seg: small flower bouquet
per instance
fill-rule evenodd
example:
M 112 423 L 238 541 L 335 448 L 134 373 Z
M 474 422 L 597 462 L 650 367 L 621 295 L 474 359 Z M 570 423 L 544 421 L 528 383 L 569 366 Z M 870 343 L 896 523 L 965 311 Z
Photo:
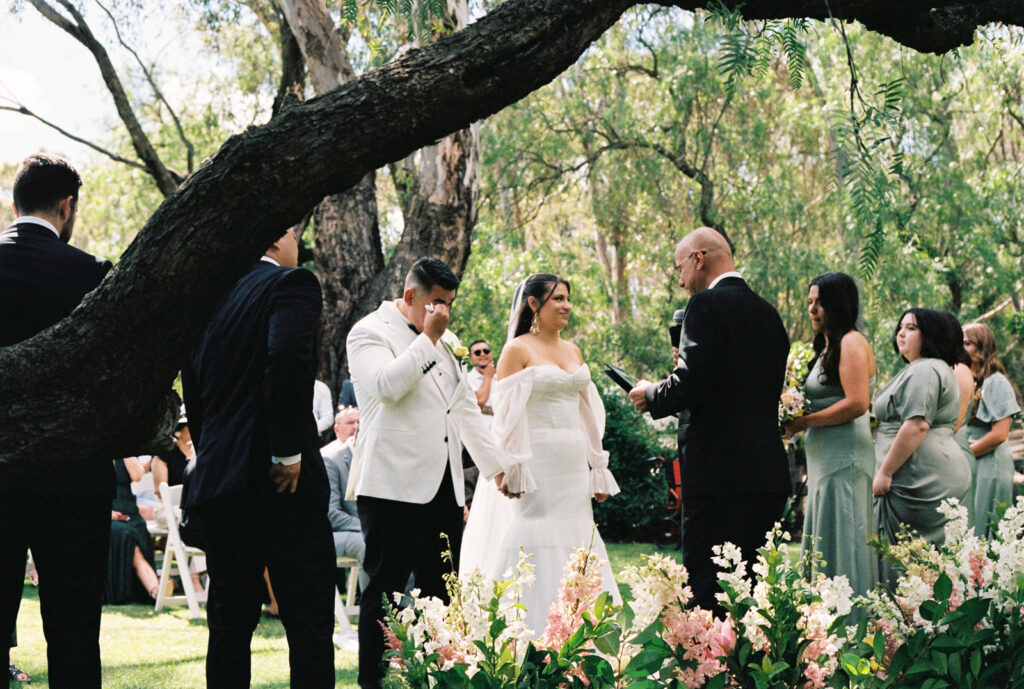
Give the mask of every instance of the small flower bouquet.
M 794 342 L 791 346 L 787 361 L 785 381 L 780 397 L 778 412 L 778 418 L 780 426 L 780 432 L 785 432 L 781 429 L 785 423 L 804 414 L 806 405 L 804 390 L 804 381 L 807 375 L 809 363 L 813 357 L 813 348 L 810 344 L 802 342 Z

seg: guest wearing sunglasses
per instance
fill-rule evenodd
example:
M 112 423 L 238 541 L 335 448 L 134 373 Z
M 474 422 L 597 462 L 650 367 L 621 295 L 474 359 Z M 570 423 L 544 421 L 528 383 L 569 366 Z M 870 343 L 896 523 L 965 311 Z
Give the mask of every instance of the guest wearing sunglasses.
M 489 416 L 493 416 L 493 411 L 490 405 L 491 386 L 495 373 L 492 351 L 489 344 L 483 340 L 477 340 L 470 345 L 470 362 L 473 368 L 467 375 L 467 381 L 476 394 L 477 401 L 483 414 Z

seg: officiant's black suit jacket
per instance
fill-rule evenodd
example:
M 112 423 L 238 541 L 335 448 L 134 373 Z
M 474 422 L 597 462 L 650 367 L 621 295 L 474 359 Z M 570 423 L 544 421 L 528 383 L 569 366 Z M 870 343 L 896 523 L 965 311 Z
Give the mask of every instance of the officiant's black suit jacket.
M 316 348 L 322 301 L 319 283 L 311 272 L 303 269 L 289 269 L 260 260 L 236 284 L 209 323 L 198 345 L 193 349 L 182 372 L 183 391 L 191 436 L 197 453 L 197 462 L 184 507 L 198 507 L 216 499 L 255 490 L 257 494 L 270 489 L 271 457 L 302 456 L 298 491 L 322 503 L 326 515 L 329 486 L 322 461 L 312 408 L 313 386 L 317 367 Z
M 25 340 L 63 319 L 79 304 L 85 295 L 96 287 L 111 268 L 111 263 L 62 242 L 50 229 L 34 223 L 17 223 L 0 234 L 0 346 L 8 346 Z M 4 481 L 0 493 L 27 492 L 45 495 L 61 495 L 74 494 L 113 496 L 113 468 L 109 458 L 55 458 L 76 461 L 58 463 L 43 474 L 13 481 Z
M 723 278 L 714 288 L 695 294 L 689 301 L 681 328 L 679 364 L 670 377 L 648 390 L 647 402 L 654 419 L 688 410 L 690 422 L 683 435 L 682 491 L 684 496 L 788 493 L 791 489 L 787 460 L 778 429 L 777 408 L 784 381 L 789 342 L 782 321 L 774 307 L 754 293 L 740 277 Z

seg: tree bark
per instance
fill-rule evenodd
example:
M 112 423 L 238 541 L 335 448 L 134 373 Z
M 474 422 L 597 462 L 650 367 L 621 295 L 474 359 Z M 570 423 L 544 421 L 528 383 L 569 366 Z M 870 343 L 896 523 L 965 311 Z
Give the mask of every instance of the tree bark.
M 55 457 L 124 456 L 135 452 L 171 426 L 176 412 L 165 397 L 183 358 L 228 290 L 277 237 L 325 196 L 351 188 L 368 173 L 495 112 L 541 87 L 565 69 L 632 4 L 630 0 L 508 0 L 480 21 L 425 48 L 411 50 L 398 59 L 328 93 L 288 109 L 267 124 L 230 138 L 160 205 L 103 283 L 66 320 L 26 341 L 0 350 L 0 465 L 21 468 Z M 916 14 L 884 4 L 896 24 L 871 16 L 874 28 L 918 49 L 947 50 L 970 40 L 970 22 L 1004 21 L 1024 26 L 1024 2 L 993 0 L 975 3 L 939 27 L 935 17 L 948 17 L 954 4 L 934 0 L 935 16 L 929 15 L 923 2 L 915 2 Z M 810 14 L 812 2 L 772 2 L 773 16 Z M 849 17 L 882 11 L 880 1 L 848 1 L 843 4 Z M 769 3 L 750 2 L 753 17 Z M 912 30 L 898 22 L 909 18 L 918 22 Z

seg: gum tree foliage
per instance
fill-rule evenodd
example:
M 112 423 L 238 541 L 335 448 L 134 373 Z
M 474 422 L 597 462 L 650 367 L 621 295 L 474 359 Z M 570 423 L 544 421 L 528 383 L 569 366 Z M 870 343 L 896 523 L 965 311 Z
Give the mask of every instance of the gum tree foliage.
M 556 78 L 633 5 L 627 0 L 509 0 L 467 28 L 402 56 L 332 91 L 283 111 L 265 124 L 232 137 L 161 203 L 105 281 L 66 321 L 31 340 L 0 351 L 0 444 L 3 464 L 23 467 L 46 456 L 128 455 L 164 429 L 175 413 L 164 397 L 180 360 L 223 294 L 265 247 L 325 196 L 349 189 L 367 173 L 508 106 Z M 1024 9 L 1018 3 L 995 0 L 965 4 L 942 0 L 896 7 L 863 0 L 843 3 L 844 19 L 858 19 L 871 31 L 885 34 L 915 50 L 945 52 L 973 42 L 975 27 L 997 21 L 1024 25 Z M 758 21 L 795 18 L 826 19 L 836 11 L 827 3 L 768 0 L 743 4 L 743 19 Z M 663 266 L 640 277 L 632 299 L 661 290 L 670 302 L 669 279 Z M 678 2 L 672 4 L 688 11 L 705 5 L 700 2 Z M 601 269 L 581 271 L 599 286 Z M 664 352 L 665 346 L 649 338 L 649 352 Z M 774 228 L 755 228 L 756 236 L 773 237 Z M 749 226 L 742 218 L 726 222 L 726 227 Z M 734 177 L 746 181 L 742 167 L 733 165 Z M 551 249 L 572 260 L 559 241 Z M 165 321 L 170 313 L 181 314 L 172 328 Z M 866 125 L 853 134 L 875 145 L 865 134 Z M 641 327 L 661 328 L 652 320 Z M 890 126 L 882 119 L 871 127 Z

